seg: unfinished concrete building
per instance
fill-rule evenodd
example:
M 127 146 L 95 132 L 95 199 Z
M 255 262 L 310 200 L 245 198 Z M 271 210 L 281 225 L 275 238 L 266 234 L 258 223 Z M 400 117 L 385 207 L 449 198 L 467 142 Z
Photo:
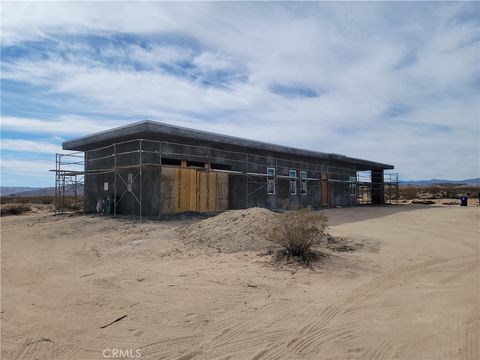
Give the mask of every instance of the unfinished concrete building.
M 383 173 L 388 169 L 394 169 L 391 165 L 334 154 L 305 150 L 174 126 L 152 121 L 144 121 L 64 142 L 63 149 L 77 152 L 68 154 L 57 154 L 56 181 L 57 207 L 61 207 L 62 192 L 69 181 L 76 184 L 84 180 L 85 212 L 95 212 L 99 200 L 110 201 L 111 205 L 107 212 L 112 214 L 157 217 L 166 214 L 188 212 L 214 212 L 258 206 L 270 209 L 289 209 L 309 206 L 315 208 L 354 206 L 361 203 L 383 204 L 396 179 Z M 360 174 L 369 174 L 369 180 L 362 180 Z M 81 166 L 75 170 L 70 165 Z

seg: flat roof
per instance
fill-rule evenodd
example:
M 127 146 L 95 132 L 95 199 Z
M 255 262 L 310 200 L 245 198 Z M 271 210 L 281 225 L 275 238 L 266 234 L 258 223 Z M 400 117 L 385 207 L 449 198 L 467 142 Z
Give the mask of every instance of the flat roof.
M 138 138 L 147 138 L 160 135 L 169 136 L 207 142 L 213 144 L 221 144 L 265 151 L 270 152 L 309 157 L 318 159 L 340 161 L 357 164 L 364 170 L 377 169 L 394 169 L 393 165 L 355 158 L 333 153 L 326 153 L 290 147 L 215 133 L 172 125 L 155 121 L 147 120 L 142 121 L 81 137 L 63 142 L 63 150 L 69 150 L 82 151 L 93 150 L 107 144 Z

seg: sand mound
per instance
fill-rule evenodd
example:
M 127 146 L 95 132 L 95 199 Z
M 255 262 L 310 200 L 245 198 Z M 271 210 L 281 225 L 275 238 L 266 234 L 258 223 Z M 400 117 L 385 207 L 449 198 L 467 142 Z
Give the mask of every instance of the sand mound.
M 260 208 L 250 208 L 243 210 L 231 210 L 181 229 L 180 231 L 185 241 L 190 244 L 216 248 L 223 252 L 234 252 L 248 250 L 259 250 L 274 246 L 272 242 L 265 240 L 265 233 L 273 226 L 280 215 L 266 209 Z

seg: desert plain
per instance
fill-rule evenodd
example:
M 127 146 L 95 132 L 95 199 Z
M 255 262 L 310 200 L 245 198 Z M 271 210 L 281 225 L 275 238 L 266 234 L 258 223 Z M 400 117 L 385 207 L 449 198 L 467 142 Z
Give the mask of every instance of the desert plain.
M 91 215 L 55 216 L 48 206 L 36 205 L 33 212 L 1 218 L 1 359 L 68 359 L 93 360 L 117 357 L 153 359 L 480 359 L 480 296 L 479 207 L 473 204 L 467 207 L 434 205 L 429 206 L 405 204 L 380 207 L 364 207 L 324 210 L 329 219 L 329 234 L 344 242 L 337 248 L 321 249 L 323 256 L 308 268 L 291 263 L 275 264 L 268 243 L 255 233 L 268 224 L 268 214 L 258 209 L 227 213 L 214 218 L 140 222 L 135 220 Z

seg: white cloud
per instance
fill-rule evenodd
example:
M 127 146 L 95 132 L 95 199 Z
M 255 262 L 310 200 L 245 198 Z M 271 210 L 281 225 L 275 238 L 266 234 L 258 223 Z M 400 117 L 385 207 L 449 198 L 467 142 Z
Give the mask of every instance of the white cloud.
M 128 123 L 128 121 L 122 121 L 98 120 L 76 116 L 65 115 L 55 119 L 49 120 L 34 118 L 26 118 L 11 116 L 2 116 L 2 131 L 13 131 L 26 133 L 43 134 L 59 134 L 78 135 L 93 132 L 99 132 L 115 126 L 119 126 Z
M 132 45 L 127 48 L 128 55 L 131 59 L 145 64 L 153 65 L 173 63 L 190 60 L 193 57 L 191 49 L 186 49 L 176 46 L 154 46 L 150 49 L 146 49 L 137 45 Z
M 10 171 L 23 174 L 38 174 L 47 175 L 49 170 L 55 167 L 55 162 L 43 161 L 18 160 L 14 159 L 3 159 L 3 157 L 0 161 L 1 168 L 6 168 Z
M 46 103 L 61 109 L 64 100 L 56 95 L 67 95 L 72 97 L 62 116 L 51 120 L 2 116 L 2 130 L 57 134 L 67 137 L 90 133 L 125 124 L 126 120 L 105 120 L 67 115 L 90 111 L 102 117 L 140 120 L 144 118 L 328 152 L 335 152 L 395 164 L 404 177 L 449 177 L 458 178 L 479 176 L 478 37 L 478 22 L 462 20 L 479 7 L 474 4 L 456 3 L 427 4 L 419 3 L 319 3 L 297 4 L 245 3 L 96 3 L 94 12 L 88 3 L 5 3 L 2 15 L 2 42 L 4 46 L 22 44 L 24 40 L 53 39 L 59 47 L 39 56 L 2 59 L 2 78 L 47 87 Z M 138 35 L 147 46 L 137 44 L 102 46 L 95 57 L 96 45 L 62 39 L 64 35 L 93 35 L 107 38 L 118 33 Z M 276 85 L 300 85 L 317 92 L 319 97 L 308 98 L 283 96 L 272 93 L 270 88 Z M 228 87 L 205 86 L 201 80 L 205 75 L 218 70 L 232 74 Z M 168 72 L 161 65 L 174 65 L 185 60 L 196 67 L 198 77 Z M 146 65 L 141 71 L 128 64 L 127 60 Z M 393 109 L 400 111 L 394 118 L 387 114 Z M 162 44 L 163 36 L 170 41 Z
M 200 68 L 202 72 L 206 72 L 224 70 L 231 70 L 234 66 L 234 62 L 232 58 L 225 57 L 218 53 L 215 54 L 210 52 L 204 52 L 199 55 L 193 59 L 193 63 Z
M 1 150 L 4 151 L 6 150 L 20 152 L 45 153 L 55 154 L 61 151 L 61 145 L 47 142 L 22 139 L 2 139 L 0 143 Z

